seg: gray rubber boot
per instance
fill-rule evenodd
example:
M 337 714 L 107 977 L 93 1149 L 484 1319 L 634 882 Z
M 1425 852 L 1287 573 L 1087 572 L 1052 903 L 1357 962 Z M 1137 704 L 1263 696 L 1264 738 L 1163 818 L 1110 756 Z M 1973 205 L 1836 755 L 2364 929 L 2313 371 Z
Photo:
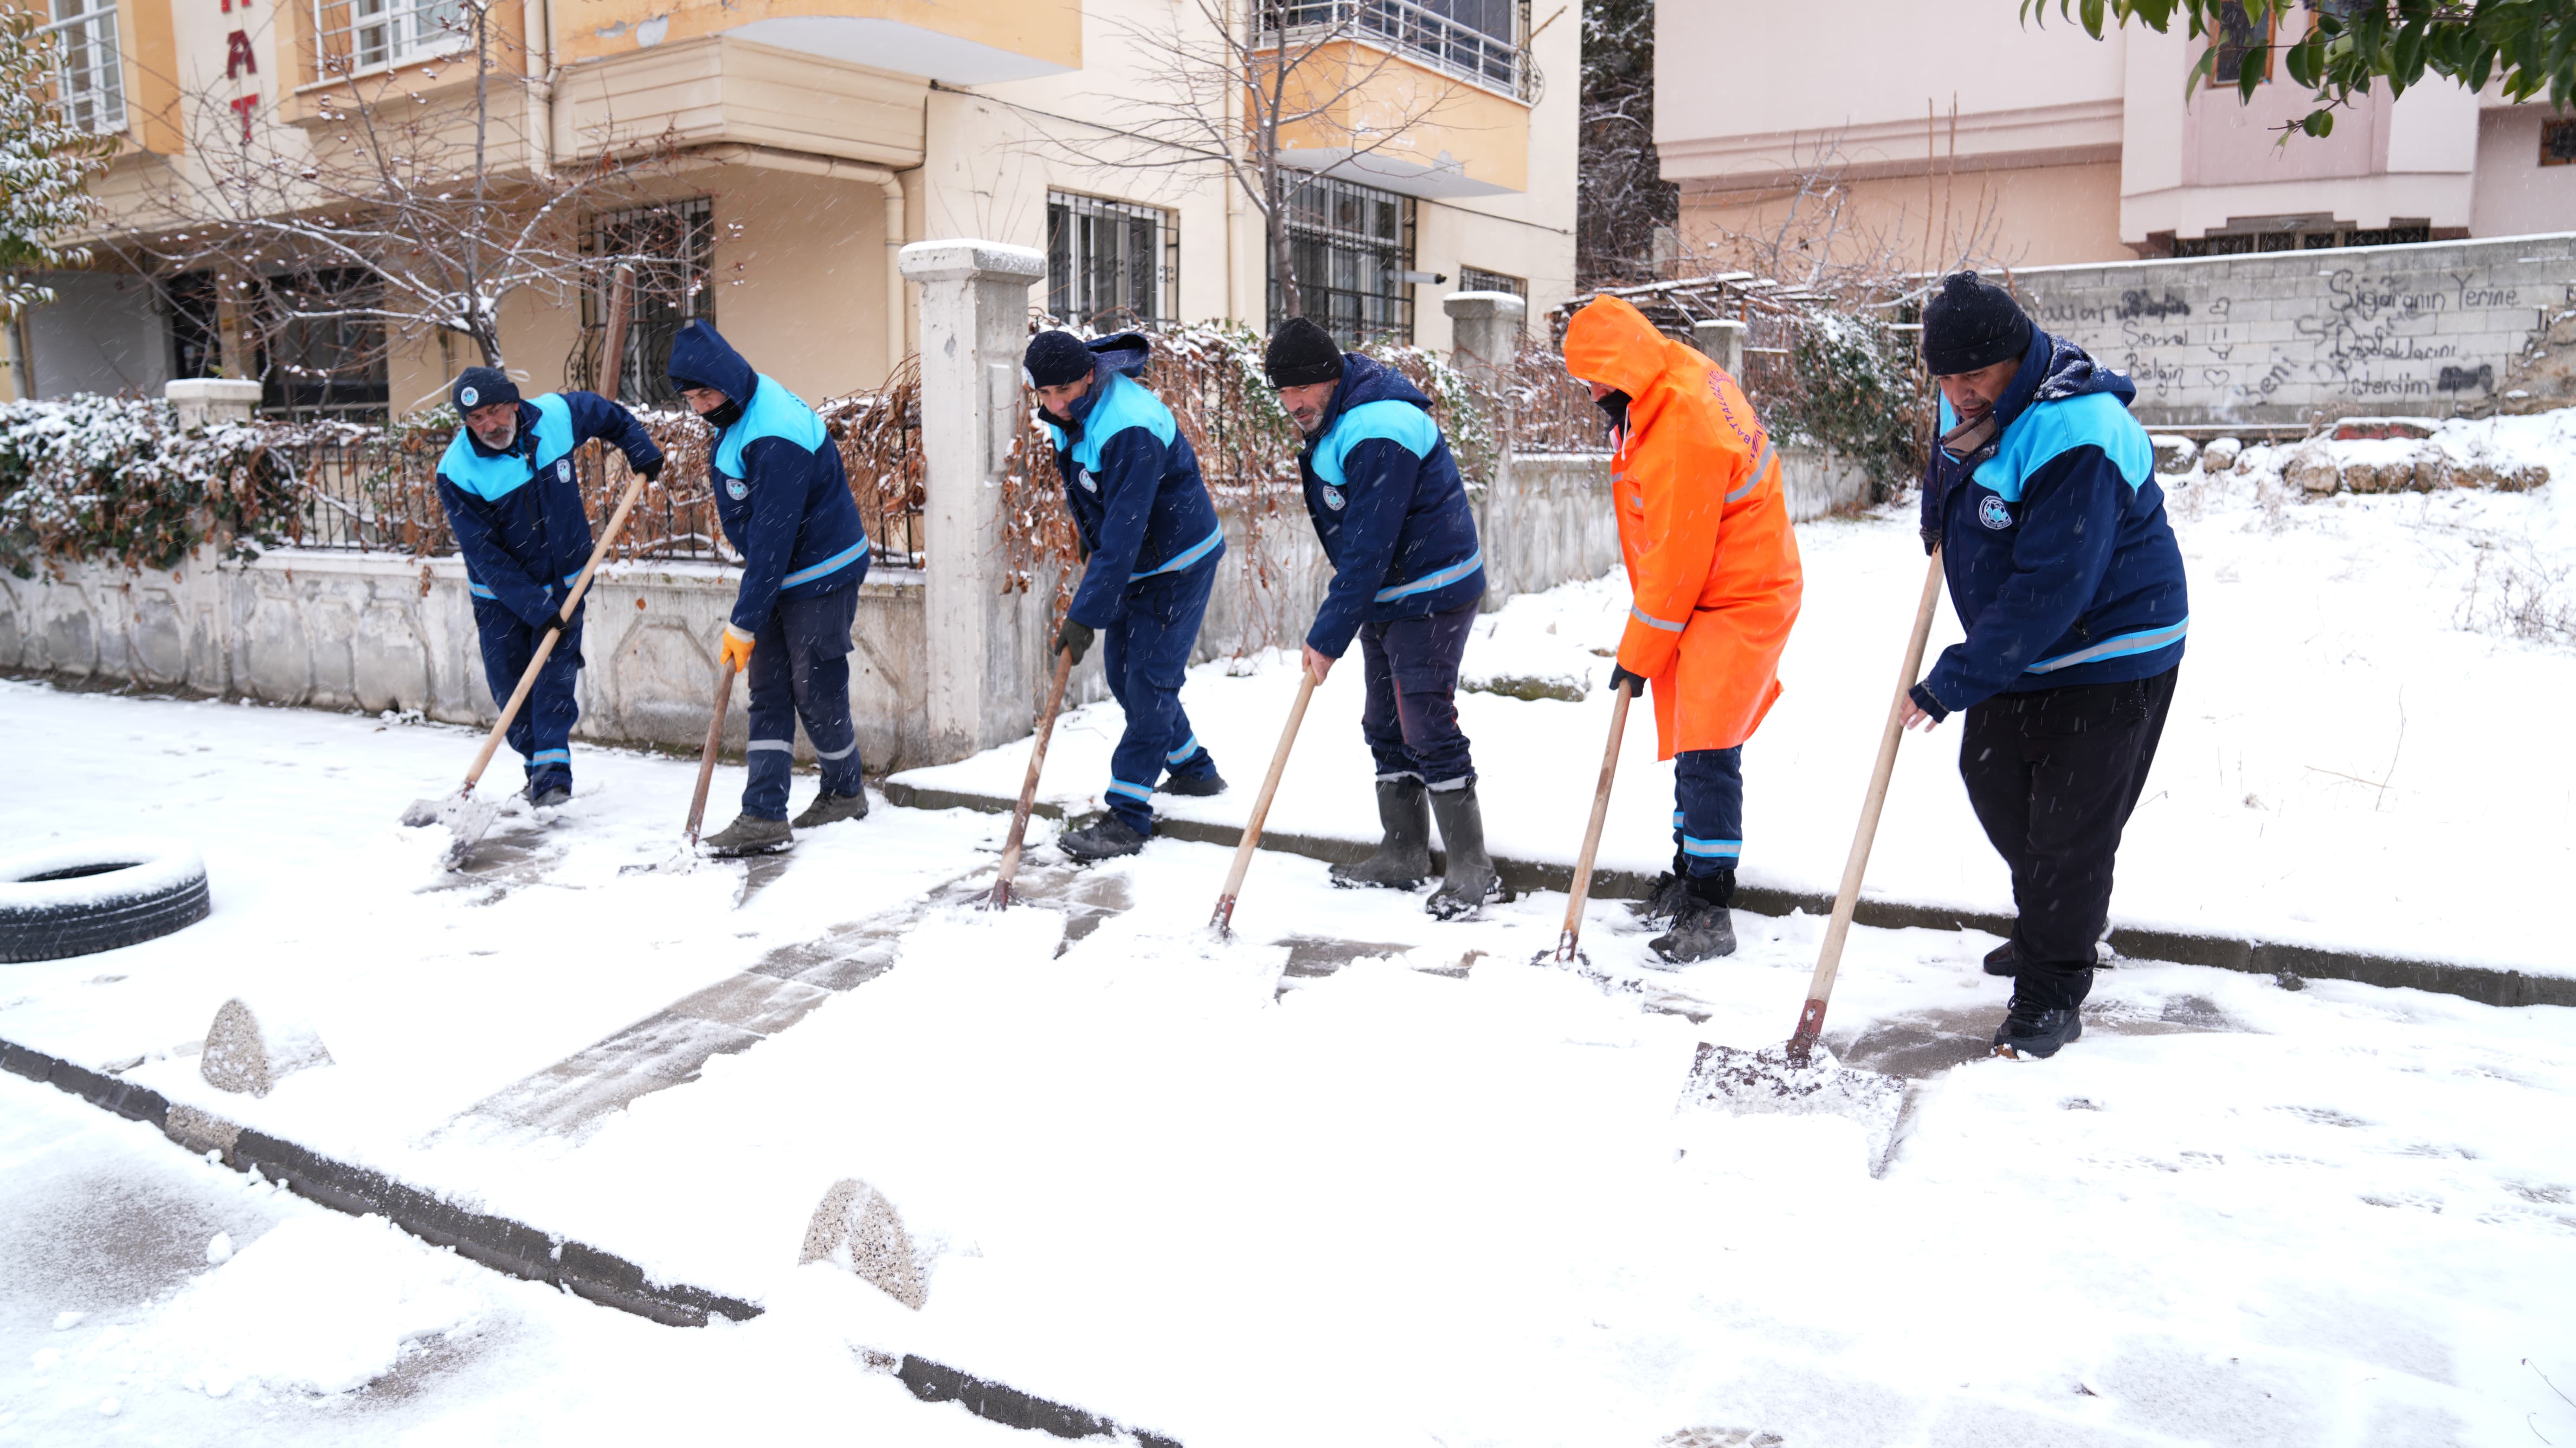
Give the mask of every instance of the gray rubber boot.
M 1473 782 L 1455 790 L 1430 791 L 1431 807 L 1437 818 L 1448 864 L 1447 876 L 1426 905 L 1427 912 L 1443 920 L 1471 919 L 1484 903 L 1502 898 L 1499 879 L 1486 848 L 1480 806 Z
M 1724 870 L 1710 875 L 1689 877 L 1687 896 L 1670 932 L 1650 942 L 1650 949 L 1665 962 L 1677 965 L 1731 955 L 1737 949 L 1730 908 L 1736 884 L 1733 870 Z
M 1419 778 L 1377 781 L 1376 796 L 1384 836 L 1375 853 L 1358 863 L 1332 866 L 1328 874 L 1336 886 L 1412 889 L 1431 873 L 1429 844 L 1430 818 L 1427 790 Z
M 792 833 L 788 821 L 767 819 L 744 813 L 724 830 L 703 840 L 702 845 L 719 858 L 771 853 L 787 849 L 792 843 Z

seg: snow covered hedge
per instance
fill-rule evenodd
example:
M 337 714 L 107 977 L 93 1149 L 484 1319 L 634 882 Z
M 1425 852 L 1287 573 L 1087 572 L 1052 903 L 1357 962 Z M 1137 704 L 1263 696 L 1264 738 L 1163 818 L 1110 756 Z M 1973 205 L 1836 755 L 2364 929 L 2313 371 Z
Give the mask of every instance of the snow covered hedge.
M 163 401 L 85 395 L 65 400 L 0 405 L 0 567 L 27 578 L 48 561 L 116 561 L 130 568 L 171 569 L 201 542 L 213 541 L 235 556 L 249 556 L 254 544 L 271 545 L 290 526 L 298 501 L 290 472 L 271 450 L 306 429 L 231 425 L 180 429 L 173 409 Z

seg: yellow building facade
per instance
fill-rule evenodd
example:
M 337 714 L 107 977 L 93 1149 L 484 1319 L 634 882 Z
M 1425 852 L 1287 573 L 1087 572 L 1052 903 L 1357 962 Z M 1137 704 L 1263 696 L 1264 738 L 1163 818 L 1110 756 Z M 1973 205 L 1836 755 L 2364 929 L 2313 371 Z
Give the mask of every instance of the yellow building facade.
M 1572 291 L 1579 28 L 1570 8 L 1510 0 L 1326 0 L 1256 7 L 1130 0 L 494 0 L 479 13 L 468 0 L 41 0 L 63 54 L 62 101 L 121 150 L 100 180 L 99 262 L 52 278 L 61 299 L 28 315 L 11 338 L 15 393 L 154 392 L 175 376 L 260 375 L 268 411 L 398 416 L 437 403 L 455 370 L 481 359 L 470 339 L 419 327 L 326 326 L 246 339 L 232 300 L 274 281 L 272 256 L 236 243 L 218 257 L 189 252 L 191 225 L 242 202 L 363 232 L 348 177 L 403 170 L 406 196 L 453 209 L 480 156 L 493 237 L 523 226 L 526 208 L 613 168 L 550 225 L 549 254 L 639 254 L 649 278 L 625 362 L 628 396 L 659 396 L 657 344 L 689 316 L 707 316 L 761 369 L 810 398 L 873 388 L 914 348 L 919 310 L 893 260 L 905 242 L 974 237 L 1047 250 L 1052 267 L 1031 308 L 1105 326 L 1127 320 L 1266 322 L 1276 311 L 1266 220 L 1215 153 L 1259 108 L 1180 72 L 1175 56 L 1244 56 L 1246 38 L 1331 46 L 1298 71 L 1304 119 L 1280 132 L 1279 156 L 1317 180 L 1287 218 L 1309 310 L 1354 344 L 1363 334 L 1447 349 L 1442 294 L 1517 289 L 1539 313 Z M 605 306 L 596 287 L 520 281 L 499 303 L 504 362 L 530 392 L 599 381 Z M 1217 129 L 1193 135 L 1178 117 L 1212 103 Z

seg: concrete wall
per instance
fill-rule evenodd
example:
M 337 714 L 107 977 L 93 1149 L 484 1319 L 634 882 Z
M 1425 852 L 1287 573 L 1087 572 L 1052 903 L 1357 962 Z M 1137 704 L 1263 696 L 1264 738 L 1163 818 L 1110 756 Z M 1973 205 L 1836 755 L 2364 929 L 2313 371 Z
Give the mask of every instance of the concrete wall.
M 2576 233 L 2433 245 L 2324 250 L 2015 271 L 2011 282 L 2042 326 L 2076 340 L 2106 364 L 2128 371 L 2139 383 L 2138 414 L 2153 427 L 2300 426 L 2319 418 L 2388 413 L 2437 416 L 2566 404 L 2568 399 L 2514 396 L 2513 366 L 2551 313 L 2576 303 Z
M 0 667 L 84 677 L 103 677 L 314 708 L 410 709 L 441 721 L 488 725 L 498 712 L 485 681 L 463 571 L 458 560 L 280 549 L 247 564 L 193 561 L 173 573 L 130 573 L 109 565 L 75 565 L 61 579 L 0 577 Z M 739 574 L 707 566 L 667 565 L 604 572 L 587 600 L 578 738 L 694 748 L 702 741 L 716 670 L 711 648 L 734 599 Z M 852 700 L 864 756 L 872 770 L 929 763 L 919 712 L 903 702 L 920 696 L 925 668 L 918 575 L 879 573 L 864 586 L 854 636 Z M 738 681 L 727 737 L 737 750 L 745 740 L 747 693 Z

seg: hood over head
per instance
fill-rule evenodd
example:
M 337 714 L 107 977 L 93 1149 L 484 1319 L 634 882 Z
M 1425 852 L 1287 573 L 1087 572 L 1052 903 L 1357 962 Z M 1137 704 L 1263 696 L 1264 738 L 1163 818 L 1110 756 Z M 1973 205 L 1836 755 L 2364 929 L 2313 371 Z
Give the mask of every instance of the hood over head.
M 1567 371 L 1575 378 L 1609 387 L 1634 399 L 1643 396 L 1655 379 L 1672 365 L 1671 348 L 1681 345 L 1664 336 L 1636 307 L 1623 299 L 1602 295 L 1584 306 L 1568 321 L 1563 351 Z
M 706 387 L 720 391 L 738 407 L 748 402 L 756 388 L 757 375 L 752 367 L 711 325 L 701 320 L 690 320 L 679 331 L 673 341 L 666 370 L 673 385 L 678 388 Z

